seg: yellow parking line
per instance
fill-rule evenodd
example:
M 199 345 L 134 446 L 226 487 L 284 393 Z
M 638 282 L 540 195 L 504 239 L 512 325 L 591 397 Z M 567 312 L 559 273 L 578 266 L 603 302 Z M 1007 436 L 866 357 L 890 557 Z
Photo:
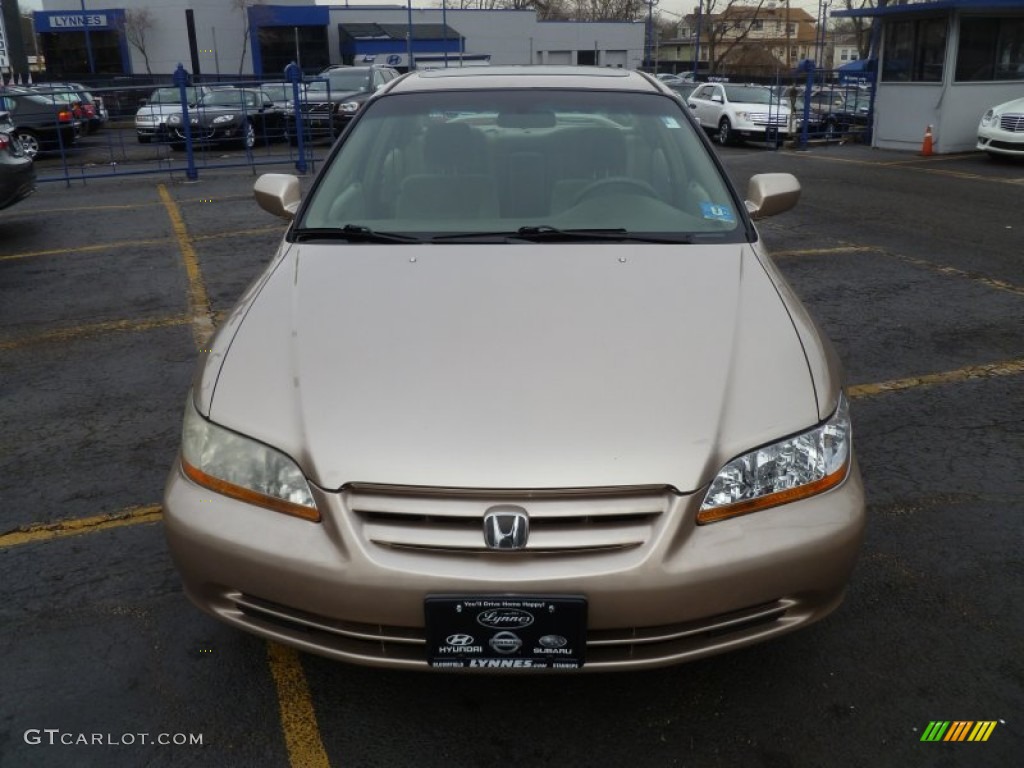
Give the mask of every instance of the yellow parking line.
M 0 534 L 0 550 L 31 543 L 92 533 L 135 524 L 157 522 L 162 519 L 162 509 L 158 504 L 145 506 L 133 507 L 113 513 L 50 523 L 36 524 L 25 526 L 15 530 Z
M 839 253 L 848 253 L 878 251 L 878 247 L 870 246 L 841 245 L 836 247 L 824 248 L 803 249 L 772 251 L 771 255 L 775 258 L 786 257 L 825 255 Z
M 114 320 L 55 329 L 8 339 L 0 339 L 0 351 L 6 351 L 39 344 L 71 341 L 103 333 L 114 332 L 137 332 L 182 325 L 190 323 L 192 319 L 183 315 L 176 315 L 140 320 Z
M 211 308 L 196 253 L 179 208 L 168 192 L 166 185 L 160 183 L 157 188 L 171 222 L 173 229 L 185 267 L 189 285 L 189 302 L 193 325 L 193 334 L 198 347 L 202 347 L 212 334 L 214 329 L 211 314 Z
M 808 160 L 818 160 L 828 162 L 844 163 L 872 167 L 898 169 L 944 176 L 969 180 L 983 181 L 1004 184 L 1016 185 L 1021 182 L 1017 179 L 1003 178 L 948 169 L 928 167 L 920 164 L 909 164 L 913 161 L 902 160 L 898 161 L 874 161 L 851 158 L 845 158 L 813 153 L 793 153 L 793 156 Z
M 34 210 L 33 214 L 39 216 L 73 213 L 79 212 L 92 213 L 107 211 L 117 211 L 134 210 L 161 206 L 163 202 L 147 202 L 141 203 L 110 205 L 88 205 Z M 227 202 L 252 199 L 252 194 L 237 194 L 212 198 L 212 202 Z M 211 203 L 211 198 L 196 198 L 179 201 L 183 204 Z
M 144 247 L 164 245 L 174 242 L 174 238 L 163 237 L 147 239 L 118 241 L 64 248 L 24 252 L 0 256 L 0 261 L 7 261 L 39 257 L 69 255 L 87 252 L 93 252 L 138 247 Z M 259 228 L 227 231 L 198 235 L 191 238 L 193 242 L 234 237 L 241 237 L 278 232 L 283 233 L 285 228 L 281 226 L 270 226 Z
M 1020 374 L 1024 373 L 1024 358 L 966 367 L 959 369 L 871 384 L 855 385 L 848 388 L 848 394 L 852 399 L 856 399 L 940 384 L 959 382 L 976 379 L 987 379 Z
M 987 277 L 956 268 L 937 264 L 920 258 L 896 254 L 891 254 L 900 260 L 942 275 L 963 278 L 995 289 L 1020 295 L 1024 295 L 1024 288 L 1005 281 Z
M 329 768 L 330 764 L 323 746 L 307 682 L 301 664 L 298 653 L 290 647 L 268 641 L 267 646 L 268 660 L 277 691 L 282 727 L 291 768 Z
M 161 238 L 121 241 L 115 241 L 101 244 L 83 245 L 66 248 L 18 253 L 0 256 L 0 261 L 6 261 L 29 258 L 83 253 L 134 247 L 141 247 L 167 244 L 171 240 L 165 237 Z

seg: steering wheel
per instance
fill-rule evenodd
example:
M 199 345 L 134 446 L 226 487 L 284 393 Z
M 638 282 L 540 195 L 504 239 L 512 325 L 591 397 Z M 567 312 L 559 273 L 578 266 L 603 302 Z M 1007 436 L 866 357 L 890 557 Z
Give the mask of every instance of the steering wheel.
M 659 193 L 647 182 L 632 177 L 612 176 L 596 180 L 585 187 L 577 194 L 572 204 L 574 206 L 591 197 L 620 193 L 639 194 L 657 199 L 661 199 Z

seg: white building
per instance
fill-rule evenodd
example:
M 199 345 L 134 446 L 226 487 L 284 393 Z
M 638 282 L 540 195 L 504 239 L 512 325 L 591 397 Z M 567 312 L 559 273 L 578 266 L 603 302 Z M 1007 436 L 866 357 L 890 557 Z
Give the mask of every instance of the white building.
M 328 64 L 384 61 L 405 69 L 409 55 L 429 66 L 467 64 L 583 64 L 628 68 L 642 65 L 645 28 L 643 22 L 538 22 L 535 10 L 503 11 L 415 8 L 411 12 L 403 5 L 357 6 L 317 6 L 306 0 L 278 0 L 274 4 L 255 2 L 239 11 L 230 0 L 122 0 L 114 7 L 101 0 L 43 0 L 43 10 L 34 16 L 50 78 L 83 79 L 139 75 L 169 76 L 180 63 L 204 76 L 251 76 L 280 80 L 285 64 L 296 60 L 306 73 L 315 73 Z M 145 32 L 145 51 L 129 42 Z M 190 48 L 190 16 L 195 38 L 194 53 Z M 148 15 L 148 25 L 138 24 L 142 12 Z

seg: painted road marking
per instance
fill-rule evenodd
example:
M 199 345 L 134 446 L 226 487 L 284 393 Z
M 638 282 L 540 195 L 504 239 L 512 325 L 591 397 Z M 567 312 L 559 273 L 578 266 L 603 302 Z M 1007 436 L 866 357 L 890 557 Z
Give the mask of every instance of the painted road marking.
M 73 341 L 104 333 L 119 332 L 138 332 L 161 328 L 180 326 L 191 323 L 191 318 L 184 315 L 175 315 L 142 320 L 118 320 L 79 325 L 19 336 L 7 339 L 0 339 L 0 351 L 6 351 L 40 344 Z
M 787 257 L 828 255 L 839 253 L 847 253 L 880 251 L 877 247 L 871 246 L 841 245 L 835 247 L 823 248 L 800 249 L 779 251 L 773 251 L 769 254 L 774 258 Z
M 0 550 L 26 544 L 99 532 L 125 526 L 157 522 L 162 519 L 162 509 L 158 504 L 132 507 L 113 513 L 62 521 L 29 525 L 0 534 Z
M 844 158 L 808 153 L 801 153 L 793 152 L 792 156 L 807 160 L 817 160 L 866 166 L 910 171 L 976 181 L 983 181 L 1004 184 L 1016 185 L 1020 183 L 1020 179 L 1002 178 L 947 169 L 926 167 L 922 164 L 912 165 L 907 161 L 898 161 L 884 162 L 864 160 L 852 158 Z M 939 156 L 941 160 L 945 156 Z
M 157 189 L 171 222 L 172 226 L 185 267 L 189 285 L 189 301 L 192 324 L 193 335 L 198 347 L 203 347 L 214 331 L 211 307 L 203 279 L 197 256 L 179 207 L 170 195 L 165 184 L 159 184 Z
M 174 237 L 161 237 L 148 239 L 117 241 L 64 248 L 24 252 L 0 256 L 0 261 L 7 261 L 50 256 L 74 255 L 80 253 L 164 245 L 176 242 Z M 283 234 L 286 227 L 278 226 L 268 226 L 266 227 L 227 231 L 199 235 L 191 237 L 193 242 L 234 237 L 242 237 L 273 233 Z
M 140 203 L 112 205 L 94 205 L 44 209 L 34 211 L 34 215 L 43 216 L 55 214 L 80 213 L 93 213 L 107 211 L 117 211 L 134 210 L 162 206 L 162 202 Z M 212 199 L 216 202 L 226 202 L 246 200 L 252 200 L 252 194 L 237 194 L 221 196 Z M 209 202 L 211 198 L 196 198 L 179 201 L 182 205 L 205 202 Z
M 329 768 L 329 763 L 321 738 L 314 708 L 298 652 L 291 647 L 268 641 L 267 646 L 268 660 L 277 691 L 281 722 L 290 764 L 294 768 Z
M 1024 358 L 971 366 L 954 370 L 869 384 L 848 386 L 847 392 L 850 397 L 855 399 L 932 386 L 939 384 L 960 382 L 976 379 L 987 379 L 1020 374 L 1024 373 Z

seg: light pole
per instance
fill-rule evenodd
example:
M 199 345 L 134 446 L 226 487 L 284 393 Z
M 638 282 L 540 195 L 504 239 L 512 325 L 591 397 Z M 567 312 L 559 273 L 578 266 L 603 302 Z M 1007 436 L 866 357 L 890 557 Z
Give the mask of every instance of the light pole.
M 694 80 L 696 80 L 698 71 L 700 56 L 700 41 L 703 10 L 703 0 L 698 0 L 698 4 L 695 35 L 694 56 L 693 68 Z
M 649 68 L 652 66 L 653 60 L 653 0 L 648 0 L 647 38 L 647 48 L 646 63 Z
M 81 8 L 83 25 L 89 69 L 91 75 L 95 75 L 95 64 L 91 44 L 91 40 L 89 31 L 88 18 L 86 14 L 85 0 L 80 0 L 80 4 Z
M 413 32 L 412 9 L 411 4 L 412 0 L 408 0 L 407 5 L 407 45 L 408 71 L 412 71 L 414 67 L 413 56 Z

